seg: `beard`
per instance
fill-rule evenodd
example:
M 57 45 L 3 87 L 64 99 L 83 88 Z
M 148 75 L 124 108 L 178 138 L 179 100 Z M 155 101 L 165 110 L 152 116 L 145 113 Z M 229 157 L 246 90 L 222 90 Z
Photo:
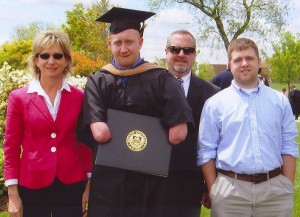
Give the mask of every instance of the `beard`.
M 186 65 L 176 65 L 175 63 L 174 68 L 174 69 L 177 73 L 182 74 L 186 72 L 187 72 L 188 68 L 188 66 Z

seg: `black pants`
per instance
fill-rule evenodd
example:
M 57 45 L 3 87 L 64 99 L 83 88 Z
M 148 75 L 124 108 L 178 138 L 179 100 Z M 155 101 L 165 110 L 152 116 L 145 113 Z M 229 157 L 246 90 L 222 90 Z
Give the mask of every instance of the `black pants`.
M 19 191 L 20 195 L 23 205 L 23 217 L 82 217 L 82 195 L 84 191 L 86 182 L 84 181 L 78 182 L 74 184 L 69 184 L 67 185 L 56 179 L 50 186 L 40 189 L 30 189 L 19 185 Z
M 88 217 L 166 217 L 164 211 L 169 208 L 166 207 L 165 200 L 167 193 L 167 186 L 166 179 L 161 177 L 149 175 L 111 168 L 98 166 L 94 166 L 91 184 L 88 211 Z
M 200 195 L 195 192 L 195 188 L 188 182 L 183 181 L 179 182 L 175 181 L 174 178 L 167 178 L 122 170 L 94 165 L 90 193 L 88 213 L 88 217 L 199 217 L 200 213 Z

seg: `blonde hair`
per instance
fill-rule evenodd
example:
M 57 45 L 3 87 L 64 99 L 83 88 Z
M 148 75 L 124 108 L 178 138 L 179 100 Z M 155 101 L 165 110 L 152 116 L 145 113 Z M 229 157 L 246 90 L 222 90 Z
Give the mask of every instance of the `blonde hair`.
M 243 50 L 250 48 L 254 49 L 255 53 L 259 60 L 259 53 L 258 48 L 254 41 L 250 40 L 252 39 L 244 38 L 239 38 L 235 40 L 234 40 L 229 44 L 228 49 L 228 53 L 227 51 L 229 62 L 231 59 L 231 55 L 234 50 L 242 51 Z
M 35 62 L 36 58 L 38 58 L 38 56 L 43 50 L 48 48 L 54 45 L 59 45 L 62 49 L 64 54 L 67 61 L 67 65 L 63 73 L 64 75 L 65 76 L 72 73 L 72 63 L 71 48 L 69 38 L 67 34 L 67 33 L 59 31 L 55 31 L 50 30 L 52 31 L 43 31 L 36 35 L 33 41 L 32 48 L 32 53 L 30 57 L 29 58 L 28 68 L 32 73 L 34 77 L 39 79 L 40 77 L 40 70 L 37 66 Z

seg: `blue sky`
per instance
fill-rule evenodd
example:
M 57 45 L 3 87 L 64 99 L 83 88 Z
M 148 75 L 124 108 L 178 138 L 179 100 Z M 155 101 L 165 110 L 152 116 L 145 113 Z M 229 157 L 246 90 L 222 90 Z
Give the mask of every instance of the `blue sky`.
M 80 2 L 87 6 L 96 0 L 11 0 L 0 0 L 0 44 L 8 40 L 10 35 L 16 27 L 23 25 L 25 26 L 34 21 L 42 21 L 46 23 L 50 23 L 59 25 L 65 22 L 65 10 L 72 10 L 74 4 Z M 171 32 L 177 29 L 186 29 L 194 33 L 194 28 L 192 19 L 188 11 L 178 8 L 169 8 L 162 11 L 153 19 L 149 19 L 147 22 L 148 26 L 145 31 L 144 38 L 144 43 L 141 54 L 146 60 L 154 61 L 155 57 L 164 58 L 165 54 L 164 50 L 167 37 Z M 214 55 L 206 48 L 200 48 L 201 51 L 198 57 L 198 62 L 220 63 L 222 64 L 226 63 L 226 53 L 218 52 Z M 149 10 L 144 0 L 110 0 L 110 3 L 118 6 L 140 10 Z M 300 32 L 300 1 L 293 0 L 295 8 L 290 19 L 288 30 L 292 31 L 293 33 Z

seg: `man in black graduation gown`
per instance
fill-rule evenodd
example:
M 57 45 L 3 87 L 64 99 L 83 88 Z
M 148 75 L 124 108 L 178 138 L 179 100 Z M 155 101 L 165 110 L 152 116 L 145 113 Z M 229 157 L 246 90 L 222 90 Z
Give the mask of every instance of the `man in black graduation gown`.
M 106 123 L 107 119 L 106 115 L 107 109 L 112 109 L 152 116 L 160 118 L 168 129 L 168 137 L 171 144 L 175 145 L 183 141 L 187 134 L 187 123 L 193 122 L 190 108 L 184 97 L 182 90 L 176 79 L 166 70 L 156 65 L 145 62 L 140 56 L 140 50 L 142 46 L 144 25 L 140 28 L 140 23 L 152 16 L 155 13 L 118 8 L 113 8 L 96 21 L 111 23 L 110 30 L 110 39 L 109 46 L 112 52 L 113 58 L 112 64 L 107 65 L 97 72 L 91 74 L 86 84 L 82 117 L 79 127 L 79 137 L 94 149 L 111 139 L 110 131 Z M 164 217 L 167 208 L 166 203 L 168 187 L 168 178 L 109 167 L 94 165 L 92 174 L 88 212 L 88 216 L 93 217 Z M 91 131 L 92 139 L 87 135 Z
M 200 212 L 201 204 L 210 209 L 210 201 L 208 195 L 208 193 L 200 167 L 196 166 L 197 158 L 197 142 L 200 117 L 205 101 L 219 91 L 220 91 L 220 88 L 194 75 L 191 71 L 196 58 L 196 40 L 192 34 L 186 30 L 176 30 L 170 34 L 167 40 L 166 47 L 166 53 L 167 65 L 169 72 L 173 74 L 177 79 L 181 79 L 181 83 L 188 102 L 192 110 L 195 125 L 189 127 L 188 134 L 185 140 L 176 146 L 173 147 L 172 152 L 170 169 L 169 182 L 171 186 L 168 203 L 175 208 L 166 216 L 169 217 L 200 217 Z

